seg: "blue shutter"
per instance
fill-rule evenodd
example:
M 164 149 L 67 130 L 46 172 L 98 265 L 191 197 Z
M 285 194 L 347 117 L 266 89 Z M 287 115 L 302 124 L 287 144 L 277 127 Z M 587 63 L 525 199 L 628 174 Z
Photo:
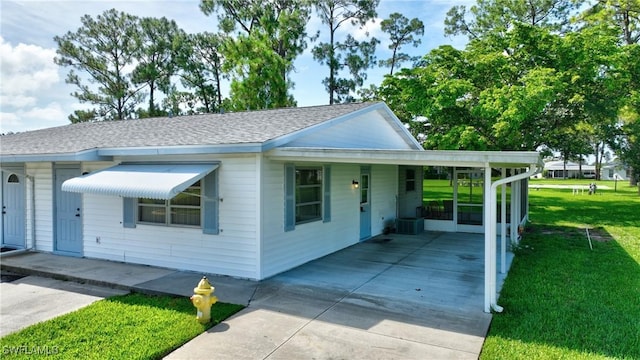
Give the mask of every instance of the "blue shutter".
M 123 198 L 123 227 L 128 228 L 136 228 L 136 214 L 137 198 Z
M 285 200 L 284 205 L 284 231 L 291 231 L 295 229 L 295 181 L 296 183 L 295 174 L 295 168 L 294 164 L 285 164 L 284 185 Z
M 331 195 L 330 197 L 331 185 L 331 166 L 325 165 L 323 171 L 323 222 L 331 222 L 331 205 L 330 201 Z
M 204 185 L 203 192 L 203 234 L 219 234 L 218 210 L 219 208 L 218 185 L 217 176 L 217 171 L 213 171 L 213 172 L 205 176 L 203 180 Z

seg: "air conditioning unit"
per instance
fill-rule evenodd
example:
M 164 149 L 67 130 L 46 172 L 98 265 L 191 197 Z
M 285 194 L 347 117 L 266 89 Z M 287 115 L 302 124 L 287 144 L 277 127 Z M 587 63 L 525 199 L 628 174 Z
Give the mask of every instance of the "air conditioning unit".
M 424 220 L 421 218 L 398 218 L 397 223 L 396 230 L 398 234 L 416 235 L 424 231 Z

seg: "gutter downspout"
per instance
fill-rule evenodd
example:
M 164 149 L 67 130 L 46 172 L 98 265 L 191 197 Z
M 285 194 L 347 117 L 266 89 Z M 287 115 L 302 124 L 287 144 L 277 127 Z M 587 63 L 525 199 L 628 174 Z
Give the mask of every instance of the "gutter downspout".
M 531 166 L 526 172 L 498 180 L 491 184 L 488 199 L 489 210 L 485 217 L 486 221 L 485 232 L 485 297 L 484 312 L 489 313 L 492 309 L 496 312 L 502 312 L 503 308 L 497 304 L 496 285 L 496 230 L 495 219 L 493 224 L 489 221 L 496 218 L 497 213 L 497 203 L 496 199 L 498 186 L 527 178 L 540 172 L 544 165 L 540 157 L 535 167 Z M 485 171 L 485 178 L 491 181 L 490 175 L 491 167 L 487 163 Z
M 26 250 L 36 250 L 36 221 L 35 217 L 36 213 L 35 187 L 35 177 L 30 175 L 25 175 L 25 177 L 29 179 L 31 184 L 31 241 L 31 246 Z
M 501 190 L 501 251 L 501 269 L 500 271 L 503 275 L 506 271 L 506 189 L 506 184 L 503 184 Z M 501 177 L 506 179 L 506 168 L 501 168 Z

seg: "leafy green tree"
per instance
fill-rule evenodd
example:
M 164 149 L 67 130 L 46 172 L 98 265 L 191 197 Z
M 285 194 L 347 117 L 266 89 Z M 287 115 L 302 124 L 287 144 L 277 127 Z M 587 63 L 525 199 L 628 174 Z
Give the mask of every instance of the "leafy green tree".
M 366 71 L 375 64 L 375 48 L 379 41 L 374 38 L 368 40 L 358 41 L 351 35 L 347 35 L 344 40 L 340 41 L 336 38 L 340 27 L 346 23 L 362 27 L 377 15 L 376 10 L 380 0 L 314 0 L 313 4 L 323 24 L 327 26 L 329 38 L 328 42 L 321 42 L 313 48 L 313 58 L 320 63 L 329 67 L 329 76 L 322 81 L 329 95 L 329 104 L 345 101 L 353 101 L 351 93 L 356 91 L 356 88 L 362 86 L 367 75 Z M 348 75 L 341 78 L 341 71 L 346 69 Z
M 96 121 L 99 117 L 97 111 L 94 109 L 90 110 L 75 110 L 73 114 L 69 115 L 68 119 L 73 123 L 77 123 L 86 122 Z
M 618 151 L 621 159 L 624 163 L 631 167 L 632 171 L 630 185 L 638 185 L 638 192 L 640 196 L 640 175 L 636 169 L 640 169 L 640 120 L 636 118 L 632 121 L 628 121 L 623 127 L 623 135 L 621 138 L 620 146 Z
M 302 53 L 307 45 L 306 23 L 310 20 L 310 5 L 308 1 L 274 0 L 265 2 L 260 0 L 202 0 L 200 6 L 201 10 L 208 15 L 217 12 L 220 30 L 228 34 L 238 31 L 236 37 L 228 36 L 223 48 L 225 60 L 225 70 L 233 73 L 232 88 L 232 100 L 238 108 L 253 109 L 288 106 L 294 105 L 293 97 L 287 94 L 294 84 L 288 79 L 288 74 L 294 69 L 293 64 L 296 57 Z
M 617 121 L 612 125 L 610 121 L 596 127 L 599 133 L 607 137 L 607 145 L 616 151 L 619 157 L 625 161 L 631 168 L 632 174 L 630 181 L 632 185 L 637 184 L 640 173 L 640 167 L 637 147 L 638 135 L 637 136 L 640 108 L 640 102 L 638 101 L 640 85 L 640 70 L 638 70 L 638 44 L 640 40 L 640 0 L 599 0 L 582 13 L 579 20 L 587 28 L 605 28 L 614 27 L 618 29 L 618 36 L 622 43 L 621 48 L 624 58 L 618 62 L 617 67 L 623 69 L 618 75 L 615 85 L 629 92 L 625 95 L 616 95 L 608 94 L 610 99 L 621 100 Z
M 380 66 L 390 67 L 390 75 L 392 75 L 395 67 L 400 64 L 414 59 L 407 54 L 400 52 L 401 46 L 409 44 L 416 47 L 421 43 L 421 38 L 414 38 L 414 36 L 420 36 L 424 35 L 424 23 L 417 18 L 409 19 L 399 13 L 392 13 L 389 17 L 381 22 L 381 30 L 389 34 L 390 42 L 388 47 L 392 52 L 392 57 L 386 60 L 381 60 L 379 63 Z
M 489 34 L 485 38 L 471 41 L 465 50 L 458 50 L 450 46 L 442 46 L 432 51 L 423 58 L 421 65 L 413 69 L 404 69 L 396 76 L 387 76 L 380 90 L 381 96 L 394 111 L 398 111 L 402 120 L 409 121 L 415 132 L 426 134 L 424 146 L 431 149 L 508 150 L 536 150 L 543 147 L 554 148 L 561 134 L 568 129 L 575 127 L 584 116 L 586 80 L 577 86 L 577 80 L 594 78 L 597 61 L 586 70 L 582 70 L 585 53 L 583 49 L 545 28 L 518 23 L 514 23 L 513 29 L 505 34 Z
M 168 93 L 171 86 L 171 78 L 176 72 L 176 63 L 175 59 L 176 51 L 180 41 L 185 38 L 182 31 L 173 20 L 169 20 L 164 17 L 159 19 L 155 18 L 141 18 L 139 24 L 141 45 L 137 57 L 137 64 L 132 74 L 132 80 L 135 85 L 147 85 L 149 92 L 149 105 L 147 110 L 142 117 L 164 116 L 167 113 L 157 108 L 155 92 L 159 90 L 166 94 Z
M 173 112 L 179 110 L 179 104 L 187 104 L 190 113 L 202 112 L 207 113 L 219 111 L 222 103 L 221 81 L 223 77 L 222 66 L 224 58 L 220 50 L 223 43 L 222 35 L 205 32 L 196 34 L 190 34 L 180 43 L 185 45 L 178 48 L 178 53 L 176 59 L 177 65 L 180 70 L 179 74 L 181 83 L 186 89 L 192 89 L 194 93 L 182 92 L 173 92 L 169 97 Z
M 239 79 L 233 79 L 231 83 L 230 100 L 233 110 L 248 110 L 276 108 L 295 106 L 295 101 L 288 91 L 288 85 L 286 79 L 282 77 L 282 72 L 287 66 L 285 60 L 272 51 L 266 40 L 255 33 L 251 36 L 241 36 L 235 41 L 226 43 L 225 52 L 226 59 L 225 68 L 230 69 L 237 75 Z
M 126 68 L 135 64 L 141 43 L 138 31 L 138 19 L 131 15 L 111 9 L 94 18 L 88 15 L 81 17 L 82 26 L 74 32 L 68 32 L 62 36 L 55 36 L 54 40 L 58 45 L 57 54 L 54 60 L 59 66 L 71 67 L 66 79 L 67 83 L 74 85 L 79 89 L 71 94 L 82 103 L 89 103 L 97 107 L 93 120 L 120 120 L 130 117 L 134 112 L 135 106 L 143 100 L 142 87 L 136 87 L 132 84 L 131 77 Z M 70 116 L 70 121 L 84 121 L 89 120 L 90 111 Z M 82 75 L 73 71 L 78 70 Z
M 601 25 L 585 28 L 567 35 L 564 40 L 568 51 L 572 56 L 566 65 L 572 73 L 572 79 L 571 87 L 576 94 L 575 103 L 579 105 L 578 111 L 581 116 L 581 121 L 593 148 L 592 152 L 595 156 L 596 178 L 599 179 L 601 166 L 606 152 L 606 145 L 610 146 L 619 131 L 618 120 L 618 113 L 627 90 L 627 83 L 621 70 L 620 65 L 622 58 L 615 28 L 608 26 Z
M 580 20 L 588 26 L 592 26 L 596 24 L 610 24 L 619 27 L 620 31 L 620 36 L 624 43 L 628 45 L 640 42 L 640 0 L 598 0 L 580 15 Z
M 577 5 L 571 0 L 477 0 L 476 4 L 471 7 L 468 13 L 465 5 L 454 5 L 448 12 L 445 21 L 445 35 L 465 35 L 472 39 L 482 38 L 491 33 L 497 33 L 504 34 L 513 27 L 515 23 L 519 22 L 535 26 L 545 27 L 555 31 L 567 31 L 570 25 L 569 21 Z
M 377 87 L 375 100 L 383 100 L 393 110 L 395 115 L 404 123 L 409 125 L 409 130 L 416 139 L 421 139 L 421 135 L 431 131 L 430 126 L 432 125 L 427 121 L 413 121 L 424 116 L 424 108 L 426 104 L 424 91 L 425 85 L 430 80 L 423 78 L 432 75 L 422 67 L 418 67 L 411 69 L 406 68 L 402 69 L 393 76 L 386 76 L 380 87 Z M 447 48 L 454 49 L 449 46 L 442 46 L 441 49 Z
M 640 196 L 640 62 L 636 61 L 640 58 L 640 44 L 635 43 L 623 47 L 623 51 L 624 57 L 622 61 L 624 73 L 628 76 L 628 96 L 625 97 L 623 105 L 619 114 L 620 124 L 620 131 L 616 140 L 612 146 L 622 161 L 631 168 L 631 173 L 630 184 L 639 186 L 638 191 Z

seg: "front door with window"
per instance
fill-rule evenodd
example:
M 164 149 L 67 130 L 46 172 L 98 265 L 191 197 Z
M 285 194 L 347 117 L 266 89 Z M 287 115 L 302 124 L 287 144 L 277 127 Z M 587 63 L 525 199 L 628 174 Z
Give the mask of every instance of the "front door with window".
M 12 248 L 25 248 L 25 195 L 24 176 L 11 172 L 2 172 L 2 232 L 3 238 L 2 245 Z
M 370 187 L 371 183 L 370 174 L 370 168 L 366 167 L 362 167 L 361 170 L 359 191 L 360 193 L 360 241 L 365 240 L 371 237 L 371 196 Z
M 67 180 L 76 177 L 80 175 L 80 170 L 76 168 L 57 168 L 55 171 L 55 228 L 54 251 L 68 255 L 82 256 L 82 224 L 81 201 L 81 195 L 78 193 L 63 191 L 61 189 L 62 184 Z

